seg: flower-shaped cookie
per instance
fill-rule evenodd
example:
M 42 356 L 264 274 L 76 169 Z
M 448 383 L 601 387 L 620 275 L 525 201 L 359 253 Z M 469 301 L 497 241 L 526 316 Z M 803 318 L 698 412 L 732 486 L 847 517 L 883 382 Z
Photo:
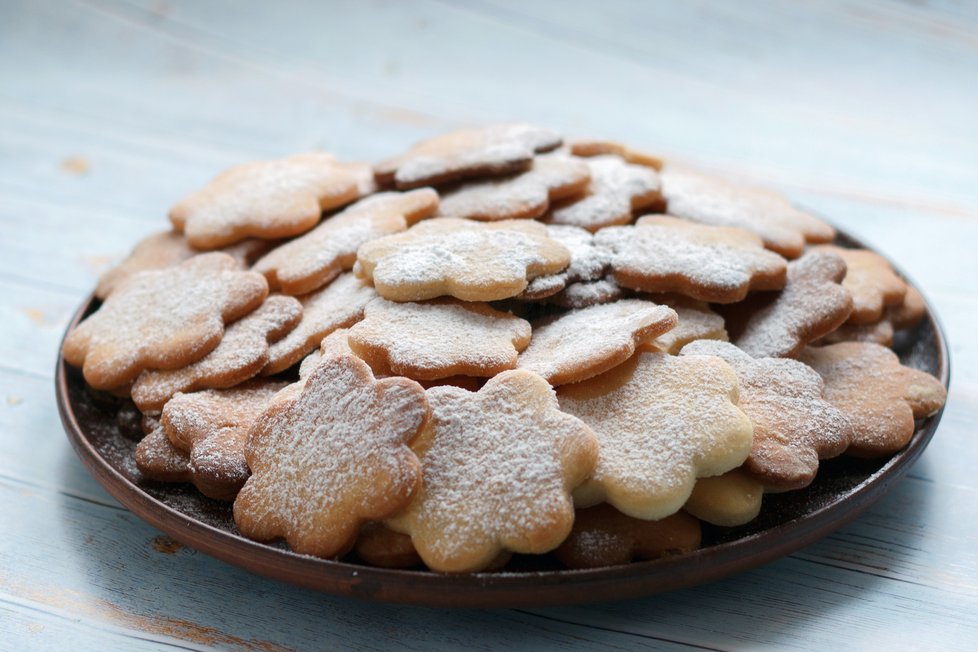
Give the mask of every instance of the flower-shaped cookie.
M 754 358 L 730 343 L 710 340 L 700 340 L 687 345 L 681 355 L 713 355 L 724 359 L 736 372 L 740 384 L 739 406 L 750 419 L 754 427 L 753 444 L 744 467 L 768 488 L 779 491 L 798 489 L 807 486 L 815 477 L 820 460 L 838 456 L 846 450 L 853 436 L 852 426 L 847 416 L 823 398 L 823 380 L 815 370 L 796 360 L 777 358 Z
M 439 212 L 441 216 L 493 221 L 505 219 L 536 218 L 545 214 L 552 202 L 581 194 L 588 184 L 591 175 L 588 167 L 582 160 L 560 154 L 535 157 L 531 169 L 514 176 L 473 181 L 456 188 L 443 192 Z
M 177 395 L 166 404 L 161 417 L 161 423 L 170 444 L 187 457 L 187 476 L 180 481 L 193 483 L 204 495 L 217 500 L 232 501 L 250 474 L 244 452 L 251 426 L 277 393 L 287 386 L 286 382 L 252 381 L 227 390 L 211 390 Z
M 808 347 L 801 353 L 800 360 L 815 369 L 825 381 L 825 398 L 850 417 L 854 430 L 852 441 L 846 452 L 851 455 L 863 457 L 875 457 L 888 455 L 901 449 L 909 442 L 915 431 L 914 419 L 930 416 L 942 408 L 946 399 L 946 390 L 942 383 L 927 373 L 901 365 L 898 357 L 893 351 L 877 344 L 861 342 L 847 342 L 821 347 Z
M 404 154 L 383 161 L 373 166 L 378 183 L 385 187 L 395 186 L 401 190 L 473 177 L 502 175 L 523 171 L 531 166 L 534 154 L 558 148 L 562 141 L 561 137 L 550 130 L 523 123 L 490 125 L 454 131 L 417 143 Z
M 433 215 L 438 206 L 438 195 L 434 190 L 425 188 L 405 193 L 383 193 L 365 198 L 324 221 L 307 233 L 271 251 L 254 265 L 254 270 L 264 274 L 272 287 L 292 295 L 309 293 L 327 284 L 346 270 L 350 270 L 356 260 L 358 248 L 364 243 L 382 236 L 403 231 L 417 222 Z
M 531 330 L 529 323 L 508 313 L 498 311 L 485 304 L 441 300 L 423 303 L 400 303 L 376 298 L 365 307 L 363 319 L 349 329 L 348 346 L 373 368 L 388 375 L 402 375 L 415 379 L 434 380 L 456 375 L 490 377 L 516 366 L 517 356 L 530 342 Z
M 727 326 L 736 345 L 754 357 L 796 357 L 804 346 L 835 330 L 846 321 L 852 310 L 852 297 L 842 284 L 847 270 L 843 260 L 834 254 L 824 251 L 813 251 L 788 264 L 787 283 L 780 293 L 754 297 L 732 307 L 728 315 Z
M 591 157 L 605 155 L 615 155 L 629 163 L 649 167 L 658 171 L 662 169 L 663 163 L 661 158 L 629 147 L 623 144 L 613 141 L 594 139 L 574 139 L 567 143 L 568 150 L 576 156 Z
M 650 343 L 652 348 L 677 355 L 685 345 L 696 340 L 705 339 L 727 341 L 728 337 L 722 317 L 710 309 L 707 303 L 694 300 L 679 296 L 667 296 L 660 301 L 673 309 L 677 315 L 677 322 L 676 326 L 658 337 Z M 658 297 L 653 298 L 658 301 Z
M 371 280 L 380 296 L 396 301 L 415 301 L 449 295 L 468 301 L 494 301 L 516 296 L 526 288 L 529 281 L 536 277 L 561 271 L 570 264 L 570 253 L 562 244 L 548 237 L 546 227 L 539 223 L 527 220 L 508 220 L 486 223 L 450 218 L 434 218 L 419 223 L 407 231 L 368 242 L 359 248 L 356 273 L 363 278 Z
M 302 304 L 303 311 L 300 323 L 284 337 L 270 346 L 268 362 L 262 372 L 264 376 L 278 373 L 301 361 L 304 356 L 318 348 L 323 338 L 336 329 L 349 327 L 362 317 L 364 306 L 377 296 L 374 290 L 351 274 L 344 274 L 324 288 L 298 298 Z
M 240 531 L 247 537 L 263 541 L 284 538 L 295 552 L 325 557 L 340 555 L 351 547 L 363 522 L 387 518 L 408 505 L 421 483 L 421 466 L 409 447 L 429 419 L 429 409 L 424 390 L 414 382 L 403 378 L 375 379 L 365 363 L 350 356 L 323 361 L 307 379 L 301 391 L 284 400 L 275 400 L 253 427 L 245 455 L 252 474 L 234 501 L 234 519 Z
M 636 519 L 620 512 L 610 505 L 602 504 L 591 508 L 578 510 L 572 532 L 556 551 L 556 555 L 568 568 L 593 568 L 623 564 L 638 560 L 651 560 L 673 555 L 683 554 L 698 549 L 701 543 L 701 527 L 697 519 L 682 511 L 657 521 Z
M 228 327 L 219 345 L 205 357 L 183 368 L 171 370 L 146 370 L 139 375 L 131 390 L 133 400 L 143 413 L 159 412 L 176 392 L 188 392 L 201 389 L 233 387 L 258 374 L 269 361 L 269 344 L 282 338 L 298 324 L 302 317 L 302 306 L 296 298 L 281 296 L 271 296 L 256 310 Z
M 647 292 L 673 292 L 704 301 L 727 303 L 740 301 L 752 290 L 772 290 L 784 287 L 786 276 L 786 261 L 780 256 L 765 249 L 759 238 L 743 229 L 707 226 L 667 216 L 645 216 L 636 225 L 604 229 L 594 236 L 596 244 L 612 251 L 611 267 L 618 285 Z
M 559 411 L 553 390 L 540 376 L 524 370 L 511 370 L 494 377 L 476 394 L 456 387 L 439 387 L 427 390 L 432 412 L 431 422 L 413 446 L 422 462 L 423 481 L 421 490 L 404 512 L 387 522 L 393 529 L 410 535 L 419 554 L 430 569 L 442 572 L 471 572 L 484 569 L 503 551 L 542 553 L 556 548 L 570 532 L 575 517 L 571 491 L 593 471 L 598 446 L 591 429 L 575 418 Z
M 677 314 L 670 308 L 639 299 L 627 299 L 620 301 L 571 311 L 535 324 L 529 345 L 519 356 L 517 366 L 539 374 L 554 386 L 577 382 L 600 374 L 629 359 L 635 352 L 637 346 L 647 342 L 676 326 Z
M 842 284 L 851 294 L 853 301 L 853 310 L 847 322 L 853 324 L 872 324 L 880 321 L 888 307 L 903 305 L 908 285 L 895 273 L 890 264 L 884 257 L 872 251 L 861 249 L 848 249 L 832 245 L 824 245 L 812 249 L 818 251 L 828 251 L 837 255 L 846 262 L 847 272 Z
M 94 388 L 109 390 L 130 384 L 144 369 L 175 369 L 183 367 L 205 356 L 218 345 L 224 333 L 224 325 L 250 312 L 262 303 L 269 291 L 263 276 L 253 272 L 242 271 L 231 257 L 222 253 L 211 253 L 194 257 L 172 268 L 138 273 L 116 288 L 97 311 L 85 319 L 66 336 L 63 347 L 64 358 L 70 365 L 82 367 L 86 381 Z
M 606 248 L 595 246 L 593 234 L 578 227 L 559 225 L 548 225 L 547 230 L 548 236 L 564 245 L 570 253 L 571 259 L 566 269 L 555 274 L 539 276 L 530 281 L 526 289 L 518 298 L 525 300 L 537 300 L 552 296 L 562 291 L 570 284 L 600 280 L 604 276 L 610 261 L 610 253 Z
M 319 222 L 322 212 L 351 202 L 359 197 L 362 182 L 355 167 L 349 168 L 336 162 L 332 156 L 320 153 L 307 153 L 283 159 L 249 163 L 230 168 L 211 181 L 206 187 L 191 194 L 176 204 L 168 214 L 176 230 L 185 233 L 191 246 L 202 249 L 212 249 L 233 243 L 248 237 L 271 239 L 291 237 L 307 231 Z
M 590 181 L 583 197 L 565 203 L 553 209 L 543 220 L 549 223 L 576 226 L 594 232 L 607 226 L 627 224 L 633 221 L 636 212 L 655 205 L 661 201 L 658 173 L 653 169 L 645 166 L 629 164 L 617 156 L 597 156 L 585 160 L 590 170 Z
M 732 527 L 745 524 L 756 518 L 761 509 L 765 487 L 752 475 L 743 469 L 739 468 L 718 476 L 699 478 L 683 509 L 702 521 L 715 525 L 726 527 Z
M 836 233 L 831 226 L 811 215 L 795 208 L 783 197 L 773 191 L 738 185 L 673 165 L 666 165 L 661 173 L 662 193 L 666 201 L 666 211 L 673 215 L 705 224 L 743 228 L 756 234 L 762 238 L 766 247 L 788 258 L 800 256 L 806 243 L 832 242 Z
M 581 508 L 607 501 L 627 515 L 648 520 L 661 519 L 678 511 L 687 500 L 698 478 L 721 474 L 741 465 L 750 453 L 752 434 L 751 420 L 737 407 L 738 386 L 736 374 L 726 362 L 714 356 L 673 356 L 660 352 L 640 352 L 630 360 L 597 377 L 557 388 L 561 409 L 580 418 L 594 429 L 600 443 L 599 462 L 591 478 L 574 493 L 575 501 Z

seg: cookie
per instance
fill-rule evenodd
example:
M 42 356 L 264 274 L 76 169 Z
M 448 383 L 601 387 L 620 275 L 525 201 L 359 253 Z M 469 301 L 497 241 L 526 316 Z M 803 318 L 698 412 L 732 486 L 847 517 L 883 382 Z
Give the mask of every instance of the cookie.
M 743 228 L 761 237 L 766 247 L 788 258 L 795 258 L 801 255 L 806 243 L 827 243 L 834 239 L 835 231 L 830 225 L 809 214 L 795 208 L 779 194 L 769 190 L 738 185 L 674 165 L 666 165 L 661 172 L 662 194 L 666 203 L 666 212 L 672 215 L 708 225 Z
M 554 386 L 577 382 L 596 376 L 628 360 L 635 352 L 637 346 L 647 342 L 672 328 L 677 322 L 676 313 L 670 308 L 638 299 L 627 299 L 613 303 L 575 310 L 535 323 L 529 345 L 519 356 L 517 366 L 537 373 Z
M 887 260 L 875 252 L 863 249 L 848 249 L 832 245 L 823 245 L 812 249 L 816 251 L 828 251 L 837 255 L 846 262 L 847 272 L 842 284 L 851 294 L 853 301 L 853 310 L 847 322 L 853 324 L 872 324 L 880 321 L 888 307 L 902 305 L 907 291 L 907 284 L 896 274 Z
M 177 393 L 197 390 L 233 387 L 258 374 L 268 363 L 270 344 L 282 338 L 298 324 L 302 317 L 302 305 L 294 297 L 270 296 L 258 309 L 227 327 L 219 345 L 205 357 L 183 368 L 171 370 L 146 370 L 139 375 L 131 390 L 132 399 L 143 413 L 159 412 L 167 401 Z
M 606 501 L 627 515 L 646 520 L 661 519 L 678 511 L 689 497 L 697 478 L 721 474 L 741 465 L 750 453 L 752 434 L 751 420 L 737 407 L 738 385 L 736 374 L 726 362 L 714 356 L 674 356 L 659 352 L 640 352 L 628 361 L 599 376 L 574 384 L 561 386 L 557 391 L 561 409 L 579 418 L 594 429 L 600 444 L 600 454 L 594 473 L 574 494 L 576 505 L 585 508 Z
M 356 168 L 348 169 L 328 154 L 308 153 L 282 159 L 249 163 L 230 168 L 211 181 L 206 187 L 191 194 L 180 201 L 170 210 L 169 217 L 176 231 L 185 233 L 190 246 L 200 249 L 213 249 L 251 237 L 274 239 L 292 237 L 308 231 L 318 223 L 323 212 L 354 201 L 359 197 L 362 181 L 358 176 Z
M 147 418 L 144 422 L 144 430 L 148 431 L 136 446 L 134 457 L 136 466 L 142 476 L 149 480 L 166 483 L 188 483 L 192 481 L 192 474 L 190 470 L 190 458 L 189 454 L 175 447 L 169 440 L 161 423 L 157 419 Z
M 555 274 L 539 276 L 530 281 L 527 287 L 517 298 L 524 300 L 537 300 L 552 296 L 564 290 L 569 284 L 599 280 L 604 276 L 610 262 L 610 254 L 606 249 L 595 245 L 593 235 L 585 230 L 574 226 L 548 225 L 547 230 L 548 236 L 566 247 L 570 253 L 570 263 L 565 269 Z
M 87 383 L 97 389 L 110 390 L 128 385 L 145 369 L 176 369 L 184 367 L 210 353 L 220 342 L 226 324 L 252 311 L 262 303 L 268 292 L 267 284 L 260 274 L 239 270 L 236 262 L 224 253 L 210 253 L 189 259 L 172 268 L 137 273 L 113 292 L 96 312 L 86 318 L 66 335 L 62 350 L 65 360 L 71 365 L 82 368 Z
M 428 421 L 429 409 L 423 388 L 404 378 L 375 379 L 365 363 L 351 356 L 324 360 L 306 380 L 300 392 L 289 399 L 274 401 L 254 425 L 245 455 L 252 474 L 235 499 L 233 512 L 236 524 L 243 535 L 261 542 L 283 538 L 295 552 L 330 558 L 350 550 L 363 523 L 383 519 L 405 508 L 419 488 L 422 473 L 417 458 L 408 447 Z
M 699 479 L 683 509 L 701 520 L 710 524 L 725 527 L 732 527 L 746 524 L 758 516 L 762 505 L 765 487 L 756 478 L 742 469 L 736 469 L 722 475 Z
M 405 511 L 387 522 L 393 529 L 409 535 L 427 567 L 440 572 L 473 572 L 485 569 L 501 552 L 544 553 L 556 548 L 570 532 L 575 514 L 570 492 L 591 473 L 597 454 L 597 443 L 591 430 L 578 419 L 560 412 L 552 388 L 540 377 L 526 370 L 510 370 L 491 379 L 476 393 L 453 387 L 438 387 L 426 390 L 432 411 L 431 422 L 413 446 L 422 462 L 423 487 Z
M 786 261 L 779 255 L 766 250 L 758 237 L 742 229 L 702 225 L 668 216 L 645 216 L 636 225 L 604 229 L 595 235 L 595 243 L 611 252 L 611 268 L 618 285 L 646 292 L 673 292 L 699 300 L 721 303 L 742 301 L 749 291 L 781 289 L 786 281 Z
M 733 311 L 728 313 L 727 326 L 734 344 L 754 357 L 796 357 L 805 345 L 830 333 L 846 322 L 852 310 L 852 297 L 842 285 L 846 272 L 845 262 L 837 255 L 824 251 L 813 251 L 788 264 L 787 283 L 780 293 L 759 297 L 733 307 Z
M 815 369 L 825 381 L 824 395 L 826 399 L 849 417 L 853 427 L 853 438 L 846 454 L 862 457 L 877 457 L 891 454 L 903 448 L 911 439 L 915 430 L 914 419 L 927 417 L 940 410 L 946 399 L 946 390 L 942 383 L 927 373 L 901 365 L 898 357 L 893 351 L 877 344 L 860 342 L 847 342 L 821 347 L 808 347 L 801 353 L 800 360 Z
M 888 308 L 885 319 L 891 323 L 894 329 L 902 330 L 911 328 L 921 321 L 926 312 L 926 303 L 922 295 L 917 289 L 912 286 L 908 285 L 906 294 L 901 305 Z
M 439 212 L 439 216 L 462 218 L 484 221 L 494 221 L 506 219 L 537 218 L 546 213 L 552 202 L 582 194 L 590 181 L 590 170 L 584 162 L 576 158 L 558 154 L 534 157 L 531 169 L 513 176 L 474 181 L 443 192 Z
M 357 250 L 364 243 L 382 236 L 403 231 L 413 224 L 434 214 L 438 206 L 438 194 L 433 190 L 426 188 L 404 193 L 391 192 L 374 195 L 361 200 L 339 213 L 328 218 L 304 235 L 278 247 L 266 255 L 254 265 L 254 270 L 264 274 L 272 288 L 279 288 L 286 294 L 295 295 L 309 293 L 327 284 L 343 272 L 352 269 L 357 257 Z
M 629 563 L 633 561 L 645 561 L 692 552 L 701 546 L 701 527 L 697 519 L 682 511 L 657 521 L 640 520 L 624 515 L 609 505 L 603 504 L 594 507 L 578 510 L 573 529 L 568 537 L 557 549 L 555 554 L 564 565 L 572 569 L 595 568 Z
M 627 224 L 632 222 L 639 211 L 650 208 L 661 202 L 660 185 L 657 172 L 649 167 L 629 164 L 617 156 L 597 156 L 585 160 L 590 170 L 590 180 L 583 196 L 554 207 L 543 219 L 547 223 L 575 226 L 594 232 L 607 226 Z
M 496 176 L 525 171 L 532 165 L 534 154 L 553 150 L 561 145 L 561 137 L 550 130 L 523 123 L 512 123 L 462 129 L 419 142 L 403 154 L 383 161 L 374 166 L 375 177 L 380 186 L 407 189 L 482 176 Z
M 539 276 L 556 273 L 566 268 L 570 262 L 570 254 L 566 247 L 549 237 L 545 226 L 529 220 L 508 220 L 486 223 L 450 218 L 433 218 L 420 223 L 403 233 L 387 236 L 367 243 L 360 247 L 357 258 L 358 276 L 372 282 L 380 296 L 395 301 L 416 301 L 448 295 L 467 301 L 494 301 L 516 296 L 525 290 L 530 280 Z
M 260 380 L 246 383 L 230 389 L 204 391 L 178 394 L 165 405 L 161 418 L 161 423 L 171 444 L 188 456 L 188 479 L 206 496 L 215 500 L 232 501 L 249 476 L 249 468 L 245 459 L 245 448 L 251 427 L 279 391 L 289 383 Z
M 670 296 L 662 301 L 677 313 L 677 323 L 672 329 L 656 337 L 650 344 L 652 348 L 675 355 L 687 344 L 696 340 L 704 339 L 726 341 L 728 337 L 723 318 L 711 309 L 707 303 L 701 302 L 678 296 Z
M 366 304 L 377 296 L 372 288 L 364 284 L 352 274 L 344 274 L 324 288 L 298 298 L 303 308 L 302 318 L 298 325 L 285 336 L 269 347 L 268 362 L 261 372 L 264 376 L 278 373 L 301 361 L 304 356 L 318 348 L 323 338 L 334 330 L 350 326 L 361 318 Z
M 892 345 L 895 332 L 893 325 L 888 319 L 870 324 L 856 324 L 846 323 L 817 341 L 817 344 L 829 344 L 849 341 L 864 342 L 872 342 L 888 347 Z
M 846 415 L 823 398 L 823 380 L 815 370 L 796 360 L 780 358 L 754 358 L 730 343 L 706 340 L 691 343 L 682 349 L 682 355 L 712 355 L 723 359 L 735 370 L 739 383 L 739 407 L 753 423 L 753 443 L 744 468 L 766 487 L 778 491 L 800 489 L 810 484 L 816 475 L 820 461 L 843 454 L 853 437 L 852 425 Z
M 354 548 L 355 553 L 361 560 L 370 565 L 383 568 L 402 569 L 416 568 L 422 565 L 422 560 L 415 549 L 410 537 L 392 530 L 381 523 L 375 522 L 369 522 L 362 527 L 356 541 Z
M 376 298 L 365 307 L 363 320 L 350 327 L 347 345 L 372 367 L 388 375 L 402 375 L 415 379 L 434 380 L 458 375 L 465 376 L 490 377 L 516 366 L 518 353 L 530 343 L 531 325 L 524 320 L 479 303 L 465 303 L 449 300 L 420 303 L 400 303 Z
M 609 303 L 620 299 L 626 296 L 626 291 L 617 284 L 612 275 L 606 275 L 605 277 L 591 281 L 582 281 L 570 283 L 562 290 L 546 299 L 547 303 L 566 308 L 583 308 L 594 305 Z
M 615 155 L 631 164 L 647 166 L 658 171 L 662 169 L 663 163 L 661 158 L 631 148 L 618 142 L 596 139 L 575 139 L 567 143 L 568 148 L 573 155 L 583 157 L 591 157 L 605 155 Z

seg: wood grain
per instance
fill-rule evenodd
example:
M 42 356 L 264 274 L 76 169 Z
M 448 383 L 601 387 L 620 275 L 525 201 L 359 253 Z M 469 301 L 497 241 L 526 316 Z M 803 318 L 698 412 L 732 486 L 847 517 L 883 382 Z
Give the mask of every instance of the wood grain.
M 590 3 L 516 2 L 200 3 L 169 0 L 16 0 L 0 3 L 0 370 L 0 638 L 9 649 L 92 648 L 155 649 L 483 649 L 518 648 L 603 649 L 973 649 L 978 641 L 978 526 L 970 516 L 978 494 L 973 468 L 978 451 L 978 346 L 975 342 L 978 221 L 978 16 L 974 3 L 822 2 L 602 2 L 598 13 Z M 185 548 L 172 550 L 99 488 L 68 449 L 53 406 L 52 373 L 62 327 L 101 271 L 143 235 L 161 228 L 168 205 L 230 163 L 323 147 L 346 159 L 376 159 L 445 127 L 500 119 L 534 120 L 574 134 L 612 137 L 735 176 L 776 186 L 898 260 L 935 302 L 951 341 L 953 377 L 950 399 L 938 434 L 909 479 L 855 524 L 787 559 L 715 584 L 644 600 L 566 609 L 478 612 L 369 605 L 323 596 L 251 576 Z

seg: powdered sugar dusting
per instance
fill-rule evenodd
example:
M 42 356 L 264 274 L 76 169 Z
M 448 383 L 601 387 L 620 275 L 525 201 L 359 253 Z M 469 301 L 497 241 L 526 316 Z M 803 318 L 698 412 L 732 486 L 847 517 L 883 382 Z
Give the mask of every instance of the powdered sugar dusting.
M 706 303 L 698 305 L 692 302 L 686 303 L 667 303 L 677 314 L 678 321 L 676 326 L 667 332 L 657 337 L 652 343 L 657 349 L 676 355 L 687 344 L 696 340 L 707 339 L 727 341 L 728 337 L 722 317 L 710 309 Z

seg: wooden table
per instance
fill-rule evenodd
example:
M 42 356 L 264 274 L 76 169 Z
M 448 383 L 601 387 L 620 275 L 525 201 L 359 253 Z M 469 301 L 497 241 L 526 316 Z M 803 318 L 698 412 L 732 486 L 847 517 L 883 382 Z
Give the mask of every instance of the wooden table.
M 253 3 L 152 0 L 6 0 L 0 8 L 0 511 L 0 649 L 39 649 L 484 649 L 974 649 L 978 643 L 978 479 L 978 322 L 978 13 L 974 4 L 870 2 L 774 3 L 683 2 L 469 2 Z M 909 478 L 855 523 L 789 558 L 711 585 L 635 601 L 566 608 L 495 611 L 452 611 L 369 604 L 309 592 L 253 576 L 176 544 L 123 510 L 86 474 L 64 437 L 54 406 L 52 378 L 60 336 L 68 318 L 101 273 L 142 235 L 160 229 L 169 204 L 229 164 L 321 147 L 345 159 L 376 159 L 447 127 L 502 119 L 532 120 L 574 134 L 613 137 L 740 178 L 776 186 L 898 260 L 936 305 L 950 337 L 954 378 L 947 410 L 935 440 Z

